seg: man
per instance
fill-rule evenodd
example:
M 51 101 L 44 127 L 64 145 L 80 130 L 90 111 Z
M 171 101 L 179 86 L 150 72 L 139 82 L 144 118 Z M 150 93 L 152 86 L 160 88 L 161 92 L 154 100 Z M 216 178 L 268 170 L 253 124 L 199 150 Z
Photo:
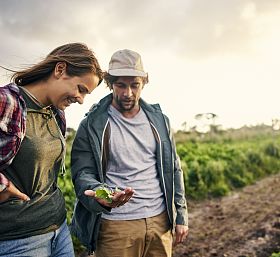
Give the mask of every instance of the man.
M 105 77 L 106 82 L 112 93 L 101 100 L 98 104 L 94 106 L 81 123 L 72 146 L 72 177 L 78 199 L 71 225 L 71 230 L 90 251 L 94 251 L 97 257 L 125 257 L 172 256 L 172 231 L 175 230 L 174 245 L 183 242 L 188 233 L 188 224 L 187 209 L 182 172 L 167 117 L 163 115 L 159 106 L 146 103 L 141 97 L 141 92 L 148 80 L 148 74 L 144 71 L 141 56 L 136 52 L 125 49 L 114 53 L 109 64 L 109 69 Z M 114 192 L 105 199 L 97 193 L 100 187 L 110 188 Z M 123 190 L 114 191 L 115 186 Z

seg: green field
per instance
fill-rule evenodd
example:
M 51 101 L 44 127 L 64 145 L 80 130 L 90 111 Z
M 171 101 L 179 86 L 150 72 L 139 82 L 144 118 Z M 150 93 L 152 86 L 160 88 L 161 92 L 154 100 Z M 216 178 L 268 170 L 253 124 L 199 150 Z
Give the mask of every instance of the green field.
M 177 135 L 177 150 L 180 157 L 185 177 L 185 183 L 186 193 L 188 197 L 199 199 L 199 198 L 224 196 L 234 189 L 246 186 L 265 176 L 279 172 L 280 168 L 280 139 L 278 131 L 274 131 L 269 127 L 262 126 L 253 128 L 245 128 L 237 130 L 226 131 L 214 134 L 198 135 L 179 133 Z

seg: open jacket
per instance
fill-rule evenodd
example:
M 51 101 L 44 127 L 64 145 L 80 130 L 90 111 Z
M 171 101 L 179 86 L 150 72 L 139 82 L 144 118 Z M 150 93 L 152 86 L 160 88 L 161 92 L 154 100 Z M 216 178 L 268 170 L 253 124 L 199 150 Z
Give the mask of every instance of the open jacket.
M 84 195 L 84 191 L 89 189 L 93 190 L 105 182 L 107 160 L 109 145 L 110 127 L 108 113 L 108 108 L 112 101 L 112 93 L 102 99 L 97 105 L 94 105 L 90 111 L 80 124 L 72 147 L 71 158 L 71 163 L 72 177 L 77 197 L 77 200 L 70 228 L 72 233 L 87 247 L 90 253 L 95 252 L 102 212 L 111 212 L 108 208 L 99 204 L 97 201 L 90 197 Z M 167 117 L 162 114 L 159 105 L 149 105 L 140 98 L 140 105 L 146 114 L 150 123 L 156 139 L 157 145 L 156 152 L 157 168 L 159 175 L 161 188 L 164 193 L 166 206 L 171 228 L 172 230 L 177 224 L 188 225 L 188 219 L 182 170 L 180 166 L 180 161 L 176 153 L 175 143 L 174 142 Z

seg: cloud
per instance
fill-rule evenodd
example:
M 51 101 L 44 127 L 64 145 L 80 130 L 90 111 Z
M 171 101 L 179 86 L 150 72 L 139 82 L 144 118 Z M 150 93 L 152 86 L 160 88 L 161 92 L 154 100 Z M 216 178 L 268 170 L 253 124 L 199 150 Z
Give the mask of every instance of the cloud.
M 280 2 L 276 0 L 253 0 L 249 1 L 239 0 L 230 1 L 218 0 L 207 1 L 203 0 L 177 0 L 171 1 L 155 0 L 151 1 L 147 0 L 138 1 L 124 0 L 115 1 L 111 0 L 102 1 L 96 0 L 87 0 L 77 1 L 73 0 L 61 1 L 50 0 L 46 1 L 30 0 L 26 1 L 18 0 L 0 1 L 0 26 L 2 37 L 11 42 L 25 45 L 30 42 L 39 46 L 48 46 L 49 49 L 61 43 L 73 41 L 81 41 L 93 43 L 97 47 L 115 49 L 127 46 L 132 48 L 159 49 L 169 51 L 188 59 L 204 58 L 217 55 L 241 53 L 245 54 L 251 51 L 251 44 L 260 31 L 255 28 L 257 19 L 267 13 L 273 13 L 280 8 Z M 0 48 L 6 45 L 0 42 Z
M 256 36 L 255 31 L 256 20 L 261 16 L 267 13 L 272 13 L 279 8 L 279 2 L 273 1 L 227 1 L 219 0 L 206 2 L 202 0 L 194 1 L 193 0 L 188 13 L 182 23 L 183 25 L 179 33 L 180 41 L 178 48 L 186 57 L 199 58 L 206 58 L 207 56 L 244 54 L 251 53 L 252 45 Z
M 54 48 L 64 43 L 78 41 L 88 44 L 96 53 L 102 67 L 106 68 L 112 53 L 117 49 L 130 48 L 140 52 L 143 57 L 145 68 L 150 74 L 150 82 L 144 91 L 149 102 L 161 102 L 163 109 L 167 109 L 171 117 L 183 121 L 186 117 L 202 111 L 213 112 L 226 116 L 233 122 L 232 116 L 244 120 L 254 118 L 273 117 L 267 114 L 259 117 L 263 110 L 276 112 L 279 80 L 278 70 L 280 58 L 278 48 L 280 41 L 279 29 L 280 25 L 280 0 L 172 0 L 79 0 L 9 0 L 0 2 L 0 29 L 1 33 L 0 50 L 0 64 L 15 69 L 20 68 L 19 64 L 30 64 L 38 58 L 43 57 Z M 104 89 L 91 95 L 83 106 L 75 106 L 72 110 L 80 117 L 89 106 L 108 91 Z M 0 71 L 0 80 L 5 80 Z

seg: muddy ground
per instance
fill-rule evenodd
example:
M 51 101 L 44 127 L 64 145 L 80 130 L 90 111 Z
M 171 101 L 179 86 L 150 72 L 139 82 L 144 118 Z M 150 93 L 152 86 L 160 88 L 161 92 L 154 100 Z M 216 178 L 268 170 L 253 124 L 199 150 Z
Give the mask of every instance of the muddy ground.
M 189 201 L 189 235 L 186 241 L 182 244 L 176 247 L 173 252 L 173 257 L 212 257 L 216 256 L 221 257 L 269 257 L 274 252 L 280 252 L 280 173 L 261 180 L 254 184 L 246 187 L 241 190 L 233 192 L 230 196 L 224 197 L 220 199 L 208 200 L 200 202 Z

